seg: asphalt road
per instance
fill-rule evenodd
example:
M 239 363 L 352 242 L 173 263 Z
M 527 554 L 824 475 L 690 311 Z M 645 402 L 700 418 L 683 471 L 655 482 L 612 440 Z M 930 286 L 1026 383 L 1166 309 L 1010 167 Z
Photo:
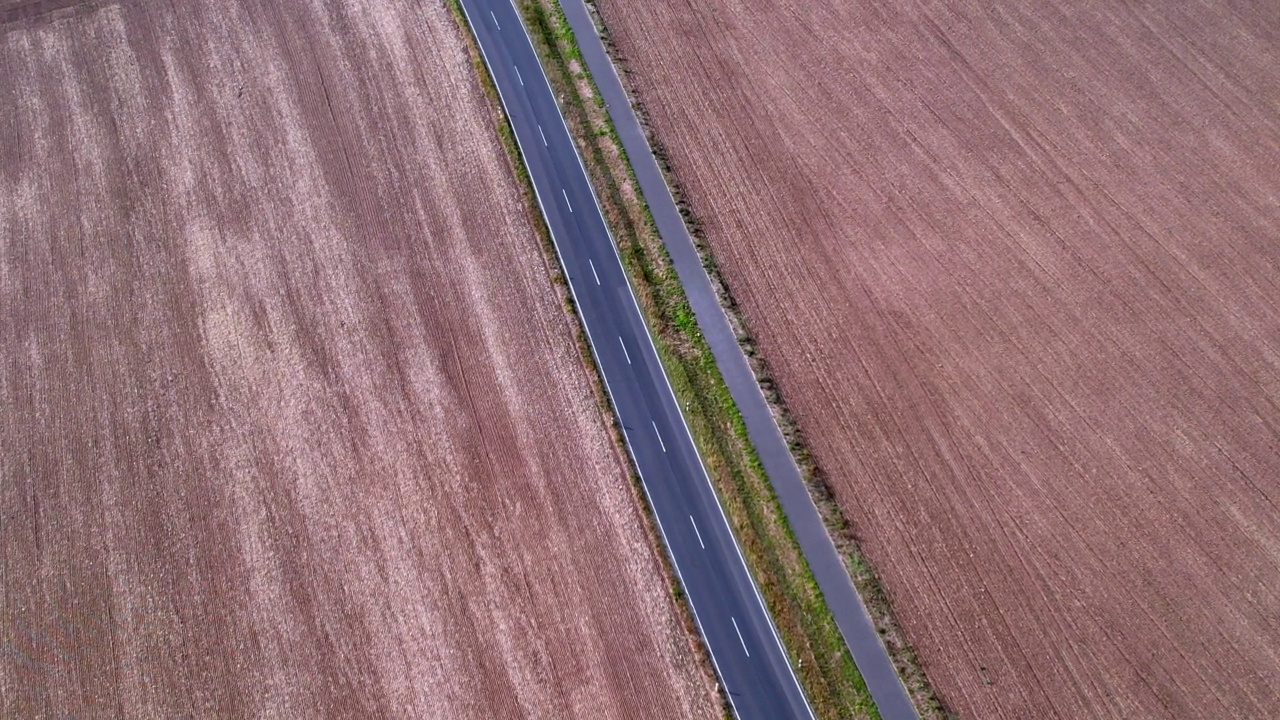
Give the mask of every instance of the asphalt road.
M 737 716 L 745 720 L 813 717 L 712 487 L 667 380 L 587 176 L 521 18 L 510 0 L 462 0 L 462 5 L 512 125 L 596 359 L 667 548 L 717 672 Z
M 752 442 L 817 583 L 884 720 L 918 720 L 917 713 L 836 548 L 829 537 L 800 472 L 722 308 L 618 75 L 583 0 L 560 0 L 563 10 L 609 113 L 702 332 L 709 345 L 728 388 L 743 417 Z

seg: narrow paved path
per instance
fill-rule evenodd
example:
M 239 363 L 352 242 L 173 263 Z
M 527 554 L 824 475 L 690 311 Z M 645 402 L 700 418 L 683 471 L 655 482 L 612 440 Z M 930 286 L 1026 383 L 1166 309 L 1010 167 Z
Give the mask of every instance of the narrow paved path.
M 748 432 L 795 535 L 827 603 L 884 720 L 916 720 L 918 716 L 867 611 L 813 503 L 799 471 L 725 315 L 638 120 L 583 0 L 561 0 L 561 5 L 623 145 L 689 301 L 732 396 L 744 418 Z

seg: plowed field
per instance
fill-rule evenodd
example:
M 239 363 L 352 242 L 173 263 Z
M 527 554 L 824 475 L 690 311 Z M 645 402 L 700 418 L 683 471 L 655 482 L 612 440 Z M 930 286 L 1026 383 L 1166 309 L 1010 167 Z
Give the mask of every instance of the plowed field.
M 559 303 L 461 35 L 443 3 L 194 0 L 171 3 L 0 3 L 0 717 L 293 718 L 345 717 L 550 718 L 714 717 L 718 707 L 672 601 L 618 451 L 603 423 L 567 316 Z
M 1228 2 L 796 2 L 598 0 L 606 26 L 760 348 L 945 704 L 968 718 L 1273 718 L 1280 703 L 1280 67 L 1280 16 L 1272 3 Z

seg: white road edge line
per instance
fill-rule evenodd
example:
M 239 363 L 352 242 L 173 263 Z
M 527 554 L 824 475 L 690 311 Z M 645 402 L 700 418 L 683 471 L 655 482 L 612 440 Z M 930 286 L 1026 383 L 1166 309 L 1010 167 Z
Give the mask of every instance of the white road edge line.
M 494 24 L 500 32 L 501 27 L 493 11 L 490 11 L 491 18 L 493 19 Z
M 750 658 L 750 654 L 745 643 L 745 641 L 740 631 L 736 622 L 736 619 L 731 616 L 731 621 L 742 645 L 745 654 Z
M 717 500 L 716 504 L 726 528 L 730 528 L 730 533 L 736 553 L 742 566 L 746 572 L 756 596 L 757 602 L 769 625 L 773 635 L 775 642 L 783 657 L 787 657 L 787 653 L 786 649 L 783 645 L 778 631 L 773 619 L 764 603 L 763 597 L 755 580 L 748 567 L 740 545 L 737 539 L 733 534 L 731 530 L 732 526 L 729 522 L 723 507 L 718 500 L 718 496 L 716 496 Z M 564 130 L 571 140 L 570 145 L 574 149 L 575 156 L 579 163 L 581 171 L 584 177 L 588 178 L 588 187 L 597 208 L 598 213 L 602 219 L 605 217 L 595 193 L 594 188 L 589 181 L 590 177 L 586 170 L 576 144 L 572 142 L 572 137 L 569 133 L 568 125 L 563 113 L 563 110 L 559 108 L 559 102 L 552 87 L 541 62 L 539 62 L 538 67 L 548 91 L 557 105 L 558 114 Z M 788 662 L 788 668 L 795 684 L 800 691 L 805 703 L 806 709 L 811 720 L 816 720 L 816 716 L 799 680 L 794 667 Z M 608 226 L 606 221 L 605 225 L 606 231 L 610 237 L 612 247 L 620 267 L 623 267 L 622 259 L 617 248 L 617 242 Z M 698 457 L 700 465 L 703 471 L 704 480 L 714 496 L 715 490 L 703 461 L 701 455 L 696 453 Z M 676 398 L 668 376 L 664 370 L 661 374 L 668 389 L 669 393 L 679 412 L 679 402 Z M 625 281 L 637 312 L 643 318 L 637 298 L 629 280 L 628 281 L 624 273 L 624 281 Z M 688 425 L 687 421 L 684 417 L 683 413 L 679 413 L 681 420 L 690 443 L 693 447 L 697 447 L 693 440 L 691 430 Z M 690 607 L 693 612 L 695 620 L 704 639 L 706 638 L 706 634 L 702 630 L 700 619 L 690 597 Z M 656 345 L 653 339 L 652 333 L 646 324 L 645 328 L 646 334 L 650 340 L 650 344 L 655 354 L 657 354 Z M 713 665 L 723 681 L 721 683 L 724 687 L 723 676 L 714 657 L 714 653 L 709 653 L 712 659 Z M 727 693 L 730 703 L 735 715 L 740 717 L 731 693 Z M 668 554 L 672 558 L 673 566 L 676 568 L 677 576 L 681 576 L 678 565 L 675 561 L 674 554 L 668 549 Z M 528 33 L 527 27 L 523 27 L 523 19 L 521 19 L 522 27 L 524 29 L 526 38 L 532 49 L 532 42 Z M 519 18 L 519 11 L 514 0 L 509 0 L 510 5 Z M 666 541 L 666 536 L 659 520 L 659 528 L 665 543 Z M 631 450 L 629 440 L 626 436 L 624 431 L 624 439 L 628 439 L 628 449 Z M 650 495 L 646 484 L 645 488 L 646 496 Z M 608 391 L 608 384 L 606 380 L 606 390 Z M 657 513 L 653 516 L 657 519 Z M 571 290 L 572 292 L 572 284 L 570 283 Z M 501 92 L 499 95 L 501 101 Z M 668 548 L 672 546 L 667 545 Z
M 666 453 L 666 449 L 660 433 L 656 425 L 656 421 L 651 420 L 655 433 L 658 440 L 661 448 L 664 453 Z
M 562 187 L 562 193 L 566 201 L 566 203 L 570 212 L 573 213 L 573 209 L 570 201 L 567 195 L 567 190 Z
M 545 148 L 549 146 L 545 135 L 539 123 L 538 126 L 538 130 Z
M 696 535 L 701 547 L 705 550 L 705 545 L 699 531 L 695 521 L 692 515 L 690 515 L 689 518 L 694 529 Z
M 671 560 L 673 568 L 682 587 L 686 587 L 678 562 L 675 557 L 670 543 L 661 520 L 661 519 L 655 511 L 654 516 L 668 556 Z M 630 441 L 630 435 L 623 426 L 623 434 L 624 442 L 640 477 L 642 488 L 649 503 L 650 507 L 653 507 L 653 499 L 642 471 L 639 466 L 634 449 Z M 772 619 L 764 605 L 762 597 L 753 577 L 751 577 L 749 569 L 747 575 L 751 581 L 758 603 L 764 612 L 774 636 L 775 640 L 782 651 L 785 658 L 786 651 L 782 644 L 776 627 Z M 691 597 L 686 594 L 690 608 L 700 635 L 706 640 L 707 636 L 702 624 L 696 606 Z M 589 346 L 597 363 L 600 361 L 593 339 L 592 339 L 589 325 L 583 319 L 583 326 L 586 332 Z M 531 182 L 534 187 L 535 197 L 543 214 L 544 219 L 548 217 L 546 212 L 545 205 L 535 183 Z M 724 687 L 724 675 L 719 668 L 719 664 L 715 657 L 714 653 L 709 653 L 714 668 L 721 681 L 721 686 Z M 604 381 L 606 392 L 610 399 L 610 403 L 615 403 L 612 390 L 607 378 L 602 371 L 601 376 Z M 561 264 L 563 265 L 563 256 L 559 250 L 560 246 L 553 230 L 550 230 L 549 220 L 547 223 L 553 242 L 557 249 L 557 254 L 561 259 Z M 732 536 L 732 532 L 730 532 L 731 537 L 740 560 L 745 568 L 746 566 L 742 552 L 736 538 Z M 460 4 L 467 19 L 468 23 L 473 29 L 474 34 L 475 25 L 466 8 L 467 2 L 464 0 Z M 615 254 L 620 266 L 622 262 L 616 246 L 616 240 L 613 239 L 612 234 L 606 223 L 606 231 L 610 236 Z M 580 155 L 577 150 L 576 146 L 571 142 L 570 144 L 573 148 L 583 173 L 584 177 L 588 177 Z M 552 94 L 553 100 L 555 99 L 554 92 L 551 88 L 549 80 L 539 61 L 539 69 L 549 90 Z M 476 38 L 478 46 L 487 67 L 492 68 L 483 47 L 478 38 Z M 726 693 L 735 716 L 740 717 L 736 704 L 731 693 Z M 705 464 L 701 463 L 701 456 L 699 455 L 699 460 L 702 466 L 704 478 L 714 494 L 714 486 L 711 486 L 710 478 L 706 471 Z M 503 107 L 504 112 L 510 119 L 510 113 L 506 105 L 505 99 L 500 90 L 498 92 L 500 103 Z M 528 160 L 523 148 L 518 141 L 518 133 L 517 135 L 517 148 L 524 162 L 528 167 Z M 639 305 L 629 281 L 627 281 L 627 286 L 630 292 L 635 307 L 639 312 Z M 797 686 L 801 687 L 802 697 L 803 695 L 803 689 L 800 685 L 794 669 L 788 661 L 788 667 Z M 569 281 L 569 287 L 570 291 L 576 305 L 580 307 L 572 281 Z M 567 122 L 564 117 L 563 112 L 557 107 L 559 116 L 566 133 L 568 133 L 568 129 Z M 816 720 L 812 708 L 809 704 L 807 696 L 804 696 L 805 704 L 811 719 Z M 670 394 L 674 401 L 674 392 L 664 370 L 662 374 L 668 388 Z M 603 212 L 599 206 L 598 198 L 595 197 L 594 188 L 588 185 L 601 216 L 603 218 Z M 687 435 L 692 443 L 692 435 L 687 423 L 684 419 L 683 414 L 681 414 L 681 420 L 685 427 Z M 717 505 L 719 509 L 726 527 L 730 527 L 722 506 L 720 506 L 717 499 Z M 527 28 L 523 27 L 523 19 L 520 20 L 527 41 L 530 43 L 530 47 L 532 50 L 532 43 Z M 520 19 L 519 12 L 513 0 L 509 0 L 513 10 Z M 646 332 L 649 336 L 652 347 L 653 341 L 652 336 L 646 325 Z M 514 124 L 513 127 L 513 133 L 515 133 Z M 656 354 L 656 345 L 654 351 Z
M 624 356 L 630 366 L 632 363 L 624 341 L 620 335 L 619 337 L 619 341 L 624 353 Z M 656 431 L 656 425 L 655 428 Z
M 601 283 L 593 263 L 589 257 L 589 264 L 591 268 L 593 275 L 597 285 L 601 285 Z

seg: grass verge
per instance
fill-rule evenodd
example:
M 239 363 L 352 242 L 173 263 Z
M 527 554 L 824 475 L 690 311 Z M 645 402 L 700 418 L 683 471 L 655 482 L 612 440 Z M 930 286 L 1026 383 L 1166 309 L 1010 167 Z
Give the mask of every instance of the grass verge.
M 814 710 L 823 718 L 879 718 L 878 713 L 794 538 L 746 433 L 746 428 L 701 333 L 648 210 L 640 196 L 632 172 L 599 95 L 585 67 L 574 38 L 555 0 L 519 0 L 518 4 L 581 153 L 672 384 L 716 489 Z
M 544 263 L 566 313 L 572 318 L 576 343 L 584 364 L 589 367 L 593 395 L 601 407 L 617 452 L 628 469 L 635 501 L 642 510 L 646 535 L 655 551 L 661 547 L 661 537 L 652 511 L 643 495 L 641 480 L 626 457 L 624 440 L 609 402 L 602 377 L 592 355 L 588 339 L 578 316 L 546 222 L 536 220 L 533 224 L 543 252 Z M 542 218 L 532 183 L 522 159 L 514 133 L 502 107 L 501 100 L 473 36 L 459 0 L 446 0 L 466 46 L 473 68 L 488 99 L 496 128 L 518 184 L 523 202 L 532 218 Z M 698 639 L 698 630 L 668 556 L 665 552 L 656 552 L 674 603 L 685 611 L 679 614 L 684 631 L 683 638 L 674 638 L 675 642 L 688 642 L 710 686 L 715 686 L 713 666 L 705 647 Z M 716 700 L 722 708 L 726 720 L 731 718 L 727 699 L 717 694 Z
M 949 720 L 953 718 L 927 680 L 913 648 L 897 624 L 882 585 L 874 571 L 859 550 L 856 534 L 836 501 L 824 474 L 813 458 L 802 434 L 745 325 L 742 313 L 720 274 L 712 256 L 699 220 L 675 176 L 662 143 L 651 131 L 643 105 L 629 92 L 631 102 L 695 245 L 701 260 L 759 385 L 799 468 L 828 533 L 844 561 L 853 582 L 863 600 L 899 674 L 923 720 Z M 626 67 L 618 62 L 618 53 L 611 40 L 607 27 L 600 19 L 594 0 L 584 0 L 603 41 L 626 85 Z

